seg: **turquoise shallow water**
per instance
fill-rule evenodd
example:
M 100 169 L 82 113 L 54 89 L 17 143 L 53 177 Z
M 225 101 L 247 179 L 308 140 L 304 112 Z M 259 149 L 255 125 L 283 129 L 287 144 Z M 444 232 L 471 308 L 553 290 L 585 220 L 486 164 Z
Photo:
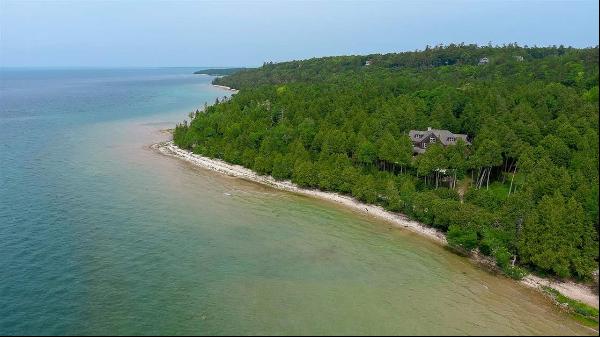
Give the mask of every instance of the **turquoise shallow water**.
M 187 112 L 228 93 L 209 85 L 210 77 L 190 75 L 193 69 L 174 68 L 166 69 L 40 69 L 0 70 L 0 334 L 367 334 L 584 334 L 589 332 L 556 310 L 539 294 L 483 272 L 431 242 L 328 203 L 290 194 L 199 169 L 149 150 L 148 145 L 167 137 L 159 131 L 185 118 Z

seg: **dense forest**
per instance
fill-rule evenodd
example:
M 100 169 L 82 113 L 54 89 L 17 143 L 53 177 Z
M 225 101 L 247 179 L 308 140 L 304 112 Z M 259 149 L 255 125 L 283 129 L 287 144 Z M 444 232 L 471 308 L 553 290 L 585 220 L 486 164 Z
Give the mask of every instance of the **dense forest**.
M 280 63 L 268 63 L 259 68 L 242 70 L 232 75 L 215 79 L 214 83 L 241 90 L 230 98 L 219 100 L 175 128 L 174 143 L 196 153 L 241 165 L 277 179 L 291 180 L 301 186 L 343 193 L 368 203 L 379 204 L 391 211 L 404 213 L 426 224 L 446 232 L 450 245 L 467 250 L 477 249 L 493 258 L 507 274 L 516 277 L 523 275 L 524 268 L 561 277 L 588 278 L 598 267 L 598 114 L 598 47 L 592 48 L 450 45 L 426 48 L 422 51 L 378 55 L 330 57 Z M 424 154 L 414 156 L 408 130 L 425 130 L 427 126 L 467 134 L 472 143 L 459 142 L 454 146 L 431 145 Z

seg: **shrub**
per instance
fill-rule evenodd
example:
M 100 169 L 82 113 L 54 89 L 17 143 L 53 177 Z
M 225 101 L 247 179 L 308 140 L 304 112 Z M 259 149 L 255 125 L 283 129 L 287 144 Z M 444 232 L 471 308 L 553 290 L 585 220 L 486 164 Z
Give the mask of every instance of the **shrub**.
M 271 173 L 273 161 L 270 158 L 265 156 L 260 155 L 255 158 L 253 169 L 258 173 L 262 175 Z
M 447 199 L 456 201 L 460 201 L 460 199 L 459 195 L 457 191 L 453 189 L 444 188 L 440 188 L 436 190 L 434 190 L 434 193 L 443 199 Z
M 468 228 L 462 228 L 457 225 L 451 225 L 448 229 L 447 238 L 450 245 L 455 247 L 459 247 L 469 251 L 477 247 L 478 239 L 477 233 L 474 229 Z

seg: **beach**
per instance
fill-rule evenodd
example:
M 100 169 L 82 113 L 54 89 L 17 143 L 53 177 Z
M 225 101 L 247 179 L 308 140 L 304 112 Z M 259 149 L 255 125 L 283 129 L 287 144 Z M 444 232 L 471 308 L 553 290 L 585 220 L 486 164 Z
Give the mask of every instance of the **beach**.
M 212 86 L 225 90 L 233 92 L 231 93 L 233 94 L 237 93 L 239 90 L 231 88 L 231 87 L 220 85 L 212 84 Z
M 172 141 L 153 145 L 153 148 L 164 154 L 180 158 L 201 167 L 227 175 L 240 178 L 267 185 L 272 187 L 290 192 L 309 196 L 340 204 L 351 209 L 388 222 L 396 227 L 406 229 L 417 233 L 441 244 L 446 245 L 447 243 L 445 236 L 442 232 L 409 219 L 405 216 L 387 211 L 380 206 L 371 205 L 360 202 L 353 198 L 335 193 L 303 188 L 300 187 L 290 181 L 279 181 L 270 176 L 262 176 L 247 168 L 237 165 L 233 165 L 220 160 L 204 157 L 179 148 Z
M 241 166 L 227 163 L 221 160 L 204 157 L 178 147 L 171 141 L 153 144 L 151 148 L 163 154 L 181 159 L 200 167 L 227 175 L 270 186 L 277 189 L 308 196 L 332 202 L 388 223 L 397 228 L 408 230 L 431 240 L 446 247 L 448 243 L 444 233 L 413 220 L 404 215 L 387 211 L 383 207 L 362 203 L 351 197 L 335 193 L 303 188 L 298 186 L 290 181 L 279 181 L 270 176 L 260 175 L 251 170 Z M 530 274 L 518 282 L 524 286 L 538 290 L 543 292 L 543 287 L 552 287 L 570 298 L 580 301 L 595 308 L 598 308 L 598 296 L 589 286 L 571 281 L 564 281 L 544 278 Z M 495 264 L 491 258 L 476 253 L 470 255 L 470 260 L 479 265 L 493 268 Z

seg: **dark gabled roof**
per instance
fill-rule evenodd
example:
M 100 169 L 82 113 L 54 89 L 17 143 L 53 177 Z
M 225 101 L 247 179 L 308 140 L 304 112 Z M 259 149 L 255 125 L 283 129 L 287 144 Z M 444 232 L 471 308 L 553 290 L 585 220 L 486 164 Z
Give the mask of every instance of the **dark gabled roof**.
M 466 144 L 470 145 L 467 135 L 463 134 L 455 134 L 447 130 L 435 129 L 430 129 L 422 131 L 418 130 L 409 130 L 409 136 L 413 142 L 419 142 L 424 139 L 433 135 L 445 146 L 450 145 L 455 145 L 458 139 L 463 139 Z M 417 136 L 420 135 L 420 137 Z

